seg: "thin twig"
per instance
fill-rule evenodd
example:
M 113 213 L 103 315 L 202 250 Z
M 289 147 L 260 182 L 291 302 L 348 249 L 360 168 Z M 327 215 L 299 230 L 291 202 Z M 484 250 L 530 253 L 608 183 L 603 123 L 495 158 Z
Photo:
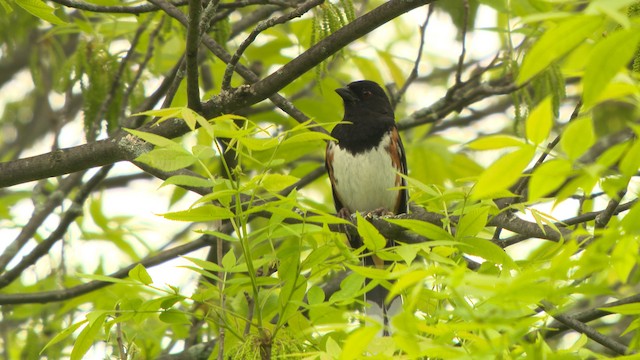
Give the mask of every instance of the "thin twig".
M 122 327 L 122 322 L 117 320 L 116 325 L 116 339 L 118 346 L 119 352 L 119 356 L 120 360 L 127 360 L 127 353 L 124 345 Z M 120 308 L 120 304 L 116 304 L 115 313 L 116 318 L 121 315 L 120 314 L 119 312 Z
M 72 204 L 62 217 L 56 229 L 50 234 L 48 238 L 41 242 L 27 255 L 23 257 L 21 261 L 12 268 L 0 275 L 0 288 L 4 288 L 20 276 L 25 269 L 34 264 L 37 260 L 46 255 L 53 245 L 61 239 L 67 231 L 69 227 L 78 216 L 82 215 L 82 205 L 96 186 L 106 177 L 113 165 L 107 165 L 102 168 L 88 181 L 83 185 L 74 199 Z
M 466 39 L 469 23 L 468 25 L 469 19 L 469 4 L 468 0 L 463 0 L 463 24 L 461 44 L 461 52 L 459 56 L 455 80 L 456 78 L 456 85 L 463 83 L 461 79 L 465 58 L 466 54 Z
M 424 22 L 420 27 L 420 43 L 416 59 L 414 63 L 414 66 L 409 75 L 405 81 L 401 89 L 392 98 L 392 107 L 395 109 L 408 89 L 411 84 L 417 79 L 418 75 L 418 69 L 420 64 L 425 41 L 426 29 L 429 23 L 434 7 L 431 3 L 428 8 L 428 12 Z
M 245 338 L 249 335 L 251 327 L 255 304 L 253 299 L 247 291 L 244 291 L 244 295 L 247 302 L 247 306 L 248 310 L 246 322 L 243 334 Z
M 62 202 L 71 191 L 80 183 L 83 176 L 86 172 L 85 171 L 77 173 L 71 174 L 61 181 L 58 187 L 51 195 L 47 197 L 47 202 L 35 207 L 34 211 L 27 224 L 22 227 L 21 231 L 18 235 L 4 250 L 0 257 L 0 274 L 4 271 L 9 263 L 33 236 L 41 225 L 46 219 Z
M 276 18 L 272 18 L 265 21 L 260 22 L 256 27 L 241 44 L 233 55 L 228 63 L 223 77 L 222 86 L 221 86 L 223 90 L 229 90 L 232 76 L 235 70 L 236 65 L 244 52 L 254 41 L 260 33 L 272 27 L 286 22 L 301 16 L 313 8 L 324 2 L 324 0 L 308 0 L 292 11 Z
M 58 290 L 38 292 L 21 293 L 5 294 L 7 293 L 0 294 L 0 305 L 19 304 L 48 303 L 62 301 L 74 298 L 100 289 L 107 286 L 113 285 L 113 282 L 97 280 L 94 280 L 87 283 L 69 288 Z M 212 237 L 208 235 L 204 235 L 186 244 L 169 249 L 148 257 L 138 262 L 133 263 L 107 276 L 120 279 L 127 277 L 131 269 L 140 264 L 147 268 L 155 266 L 174 259 L 181 255 L 184 255 L 211 245 Z
M 145 4 L 134 6 L 106 6 L 71 0 L 51 0 L 56 3 L 71 8 L 99 13 L 109 13 L 140 14 L 159 10 L 159 7 L 153 4 Z M 289 3 L 285 1 L 273 0 L 241 0 L 243 1 L 238 1 L 220 4 L 220 7 L 227 9 L 235 9 L 255 5 L 275 5 L 281 7 L 290 7 Z M 177 0 L 170 3 L 174 6 L 184 6 L 188 4 L 188 0 Z
M 130 43 L 130 47 L 125 56 L 120 63 L 120 65 L 111 83 L 110 89 L 98 112 L 96 114 L 91 124 L 91 129 L 88 133 L 89 140 L 94 140 L 99 128 L 102 118 L 106 116 L 106 114 L 112 103 L 116 95 L 117 90 L 122 81 L 122 78 L 127 67 L 135 52 L 135 49 L 142 35 L 146 29 L 152 18 L 153 17 L 149 17 L 137 29 Z
M 606 308 L 640 302 L 640 294 L 636 294 L 626 298 L 603 304 L 594 308 L 571 315 L 567 315 L 576 320 L 585 323 L 610 315 L 615 314 L 615 313 L 606 310 Z M 547 327 L 554 329 L 545 334 L 545 338 L 549 338 L 560 334 L 570 328 L 562 324 L 551 324 Z
M 559 228 L 564 228 L 594 220 L 604 212 L 609 210 L 605 209 L 606 210 L 585 213 L 577 216 L 556 222 L 553 225 Z M 518 243 L 525 240 L 536 237 L 532 235 L 531 231 L 524 234 L 520 234 L 508 238 L 496 240 L 495 243 L 504 248 Z M 638 199 L 634 199 L 617 206 L 610 216 L 616 215 L 622 212 L 627 211 L 638 202 Z
M 618 209 L 620 202 L 627 192 L 626 188 L 618 192 L 617 197 L 612 199 L 608 202 L 607 206 L 600 214 L 595 217 L 595 229 L 604 229 L 607 225 L 611 219 L 614 214 Z
M 141 62 L 133 79 L 124 92 L 119 118 L 121 123 L 125 120 L 125 111 L 127 108 L 130 97 L 141 78 L 143 73 L 147 66 L 154 52 L 155 46 L 155 40 L 161 29 L 164 23 L 166 16 L 162 16 L 155 29 L 151 33 L 149 37 L 147 49 L 145 56 L 142 62 Z
M 629 351 L 628 347 L 621 343 L 604 335 L 588 325 L 563 314 L 554 313 L 556 309 L 554 305 L 547 301 L 542 301 L 541 304 L 542 309 L 558 321 L 578 332 L 597 342 L 607 348 L 621 355 L 627 354 Z
M 217 340 L 219 345 L 218 348 L 218 355 L 217 359 L 220 360 L 224 360 L 224 346 L 225 330 L 225 326 L 219 326 L 219 331 Z M 226 304 L 225 305 L 226 299 L 225 294 L 221 294 L 221 309 L 224 309 Z

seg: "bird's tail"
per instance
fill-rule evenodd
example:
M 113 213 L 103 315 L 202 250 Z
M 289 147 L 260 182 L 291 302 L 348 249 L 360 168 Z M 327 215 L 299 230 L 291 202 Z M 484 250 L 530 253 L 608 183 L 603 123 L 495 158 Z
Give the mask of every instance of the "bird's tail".
M 392 329 L 390 322 L 391 317 L 399 313 L 402 305 L 400 296 L 398 296 L 392 299 L 389 303 L 384 303 L 390 291 L 382 285 L 377 285 L 365 294 L 365 302 L 367 306 L 365 310 L 366 315 L 384 325 L 380 336 L 389 336 Z M 381 259 L 375 255 L 364 257 L 363 262 L 365 266 L 380 268 L 384 268 L 387 264 Z M 362 240 L 359 235 L 350 235 L 346 232 L 351 247 L 355 249 L 360 248 L 363 244 Z M 366 278 L 365 287 L 369 284 L 371 280 Z
M 389 302 L 385 302 L 389 294 L 389 290 L 379 283 L 365 294 L 365 301 L 367 305 L 365 312 L 367 316 L 379 322 L 383 327 L 381 334 L 383 336 L 389 336 L 392 332 L 393 329 L 390 322 L 391 317 L 399 313 L 401 308 L 401 298 L 398 296 L 394 298 Z M 381 259 L 373 259 L 374 256 L 365 258 L 365 265 L 380 267 L 375 264 Z M 372 281 L 368 279 L 365 282 L 366 286 Z

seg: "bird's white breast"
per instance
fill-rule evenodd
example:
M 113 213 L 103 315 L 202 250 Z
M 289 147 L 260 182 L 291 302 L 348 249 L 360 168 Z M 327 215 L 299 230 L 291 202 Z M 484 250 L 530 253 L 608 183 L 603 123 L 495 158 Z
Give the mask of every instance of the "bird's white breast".
M 341 148 L 339 144 L 331 143 L 333 158 L 332 163 L 336 189 L 344 205 L 352 212 L 358 211 L 367 212 L 383 208 L 389 211 L 393 211 L 397 200 L 398 190 L 389 190 L 396 186 L 397 173 L 388 150 L 392 136 L 387 132 L 378 146 L 372 149 L 355 155 Z

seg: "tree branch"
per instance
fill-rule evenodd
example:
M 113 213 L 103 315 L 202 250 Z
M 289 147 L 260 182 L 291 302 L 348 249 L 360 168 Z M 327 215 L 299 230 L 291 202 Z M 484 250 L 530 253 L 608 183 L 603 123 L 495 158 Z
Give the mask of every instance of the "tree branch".
M 189 19 L 187 27 L 186 54 L 187 84 L 187 93 L 188 107 L 197 112 L 201 111 L 202 104 L 200 99 L 198 67 L 198 51 L 200 43 L 200 21 L 202 10 L 202 5 L 200 0 L 189 0 Z
M 52 246 L 64 236 L 69 226 L 78 216 L 82 215 L 82 205 L 92 191 L 106 176 L 113 165 L 108 165 L 101 169 L 83 186 L 75 197 L 71 206 L 61 219 L 57 227 L 49 236 L 49 237 L 40 243 L 14 267 L 0 275 L 0 288 L 4 288 L 20 276 L 25 269 L 34 264 L 40 258 L 48 253 Z
M 0 273 L 3 273 L 9 263 L 18 253 L 23 247 L 33 236 L 41 225 L 57 206 L 58 207 L 71 191 L 81 182 L 84 172 L 78 172 L 70 175 L 66 178 L 62 180 L 58 187 L 47 199 L 46 203 L 36 206 L 32 215 L 26 225 L 22 227 L 20 234 L 8 245 L 0 256 Z
M 223 90 L 229 90 L 232 76 L 234 72 L 235 67 L 246 49 L 252 44 L 260 33 L 272 27 L 286 22 L 303 15 L 314 7 L 318 6 L 324 2 L 324 0 L 307 0 L 292 11 L 284 15 L 261 22 L 256 27 L 244 41 L 240 45 L 228 63 L 223 77 L 222 86 L 221 86 Z
M 584 334 L 591 339 L 621 355 L 627 354 L 629 351 L 628 347 L 602 334 L 593 328 L 581 322 L 562 314 L 554 314 L 556 308 L 552 304 L 544 300 L 541 305 L 542 309 L 558 321 L 580 333 Z
M 70 288 L 60 290 L 30 293 L 0 294 L 0 305 L 42 303 L 46 303 L 62 301 L 74 298 L 113 284 L 112 282 L 95 280 L 87 283 Z M 128 277 L 129 271 L 139 264 L 149 268 L 163 263 L 207 246 L 211 246 L 214 242 L 212 237 L 208 235 L 204 235 L 199 238 L 187 244 L 163 251 L 155 255 L 125 267 L 107 276 L 120 279 Z

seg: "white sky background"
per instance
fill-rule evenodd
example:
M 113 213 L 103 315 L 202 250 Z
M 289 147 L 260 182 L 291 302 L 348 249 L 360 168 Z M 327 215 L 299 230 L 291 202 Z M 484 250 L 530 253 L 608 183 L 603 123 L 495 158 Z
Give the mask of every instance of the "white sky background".
M 127 187 L 109 190 L 103 197 L 103 208 L 107 216 L 123 215 L 132 217 L 131 224 L 139 229 L 137 233 L 154 249 L 170 240 L 167 236 L 176 232 L 188 224 L 166 220 L 156 214 L 167 212 L 171 190 L 171 185 L 158 190 L 161 180 L 148 181 L 134 181 Z M 429 59 L 448 58 L 456 62 L 460 52 L 460 43 L 455 40 L 456 31 L 448 15 L 436 11 L 432 16 L 427 32 L 420 71 L 420 75 L 426 75 L 434 66 Z M 108 273 L 115 271 L 128 262 L 127 258 L 113 259 L 113 254 L 121 254 L 113 245 L 107 242 L 83 241 L 73 238 L 79 236 L 76 227 L 64 237 L 71 244 L 64 249 L 67 261 L 86 264 L 86 272 L 91 273 L 102 258 Z M 189 295 L 195 287 L 196 273 L 177 267 L 191 263 L 181 258 L 149 269 L 155 286 L 164 287 L 167 283 L 184 288 L 183 293 Z M 497 36 L 494 32 L 480 30 L 469 33 L 467 40 L 467 59 L 490 59 L 500 46 Z M 508 120 L 505 116 L 495 115 L 466 128 L 446 130 L 443 136 L 464 142 L 474 139 L 480 134 L 502 129 Z M 0 90 L 0 113 L 6 103 L 18 99 L 33 87 L 29 72 L 22 72 Z M 406 94 L 407 113 L 429 105 L 444 95 L 443 89 L 430 89 L 417 86 Z M 412 23 L 416 30 L 414 45 L 394 48 L 394 55 L 414 60 L 418 48 L 419 28 L 427 14 L 427 7 L 421 7 L 404 16 L 404 21 Z M 61 249 L 59 243 L 50 251 L 53 264 L 43 258 L 37 264 L 35 272 L 32 267 L 25 272 L 24 281 L 34 281 L 48 274 L 52 266 L 57 266 Z M 60 139 L 63 147 L 78 145 L 84 141 L 77 136 L 82 133 L 81 122 L 76 121 L 66 126 Z M 476 28 L 495 28 L 496 14 L 492 9 L 481 6 L 475 24 Z M 19 225 L 26 223 L 33 211 L 32 201 L 23 201 L 11 211 Z M 0 239 L 6 239 L 0 245 L 0 251 L 18 235 L 20 229 L 12 228 L 6 220 L 0 220 Z M 109 176 L 127 174 L 141 171 L 133 165 L 124 162 L 116 164 Z M 373 38 L 393 40 L 393 25 L 385 25 L 375 31 Z M 47 137 L 45 141 L 23 155 L 25 156 L 49 152 L 52 137 Z M 197 195 L 189 194 L 174 209 L 184 209 L 197 199 Z M 50 217 L 39 232 L 43 235 L 42 229 L 52 230 L 57 226 L 58 218 Z M 486 167 L 497 155 L 489 153 L 485 156 L 480 155 L 479 161 Z M 204 259 L 207 249 L 188 255 Z M 14 186 L 14 189 L 32 189 L 33 183 Z M 31 250 L 34 246 L 31 241 L 22 254 Z M 144 249 L 138 246 L 139 254 L 144 254 Z M 546 207 L 540 210 L 548 212 L 550 208 Z M 520 257 L 510 250 L 510 255 Z M 358 47 L 367 45 L 355 43 Z M 405 69 L 407 75 L 411 67 Z M 104 358 L 103 354 L 95 358 Z M 190 238 L 197 238 L 196 233 Z

